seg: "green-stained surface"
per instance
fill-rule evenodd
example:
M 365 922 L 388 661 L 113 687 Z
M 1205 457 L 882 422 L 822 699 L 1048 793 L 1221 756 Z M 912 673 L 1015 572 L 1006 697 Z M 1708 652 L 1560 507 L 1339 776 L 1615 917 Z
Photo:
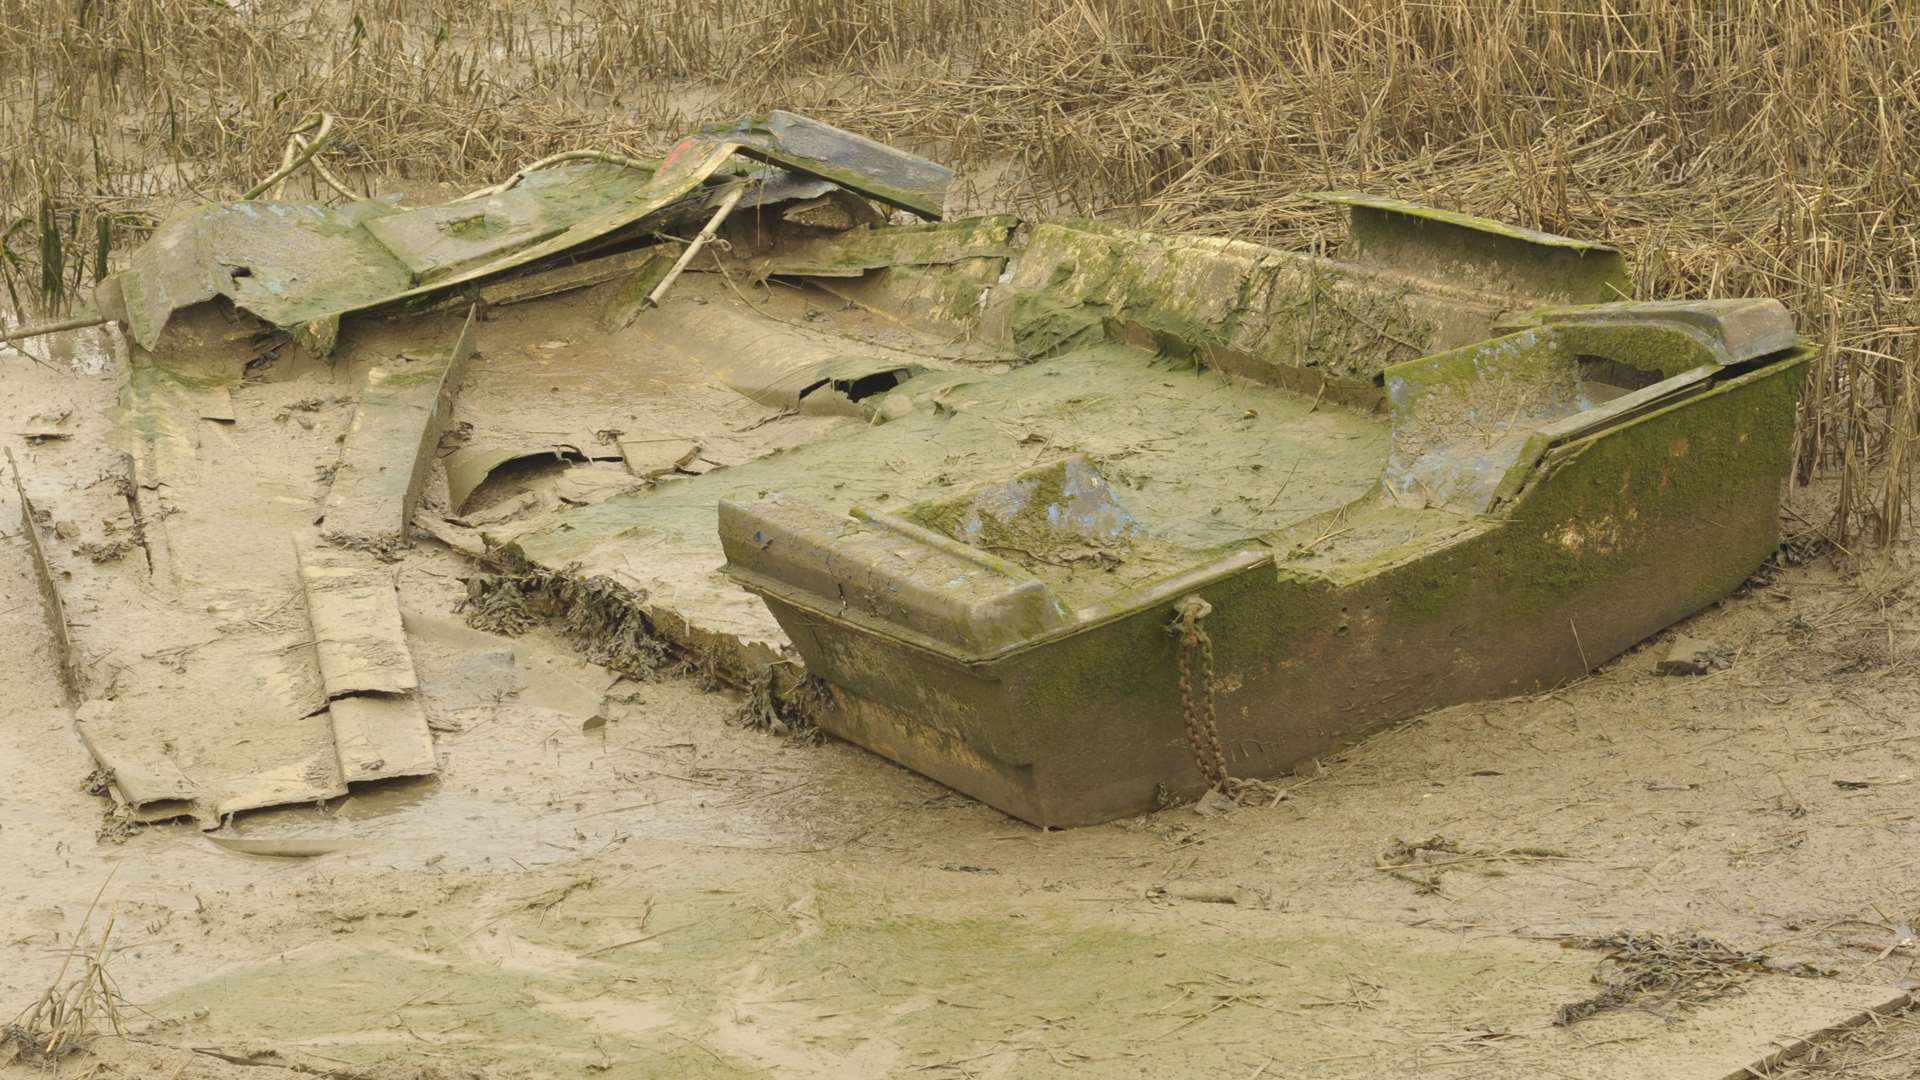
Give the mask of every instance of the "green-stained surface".
M 336 210 L 309 204 L 247 202 L 198 207 L 170 218 L 108 283 L 108 294 L 118 294 L 135 342 L 153 348 L 175 311 L 220 297 L 307 342 L 314 353 L 330 351 L 340 315 L 392 302 L 408 300 L 559 254 L 665 209 L 690 194 L 725 163 L 733 148 L 724 142 L 684 139 L 654 173 L 602 164 L 559 166 L 491 199 L 403 213 L 390 203 L 364 201 Z M 370 221 L 398 218 L 374 229 Z
M 1393 442 L 1383 480 L 1398 498 L 1472 514 L 1489 509 L 1496 487 L 1520 458 L 1532 434 L 1544 424 L 1597 405 L 1583 387 L 1576 355 L 1553 332 L 1529 330 L 1393 366 L 1383 376 L 1392 418 Z
M 949 265 L 977 258 L 1004 259 L 1016 253 L 1012 238 L 1019 221 L 1008 214 L 918 226 L 860 227 L 819 237 L 802 238 L 783 244 L 766 256 L 765 269 L 770 273 L 801 276 L 844 276 L 871 270 Z
M 428 285 L 508 257 L 520 250 L 554 238 L 614 205 L 644 199 L 655 173 L 611 164 L 592 163 L 560 166 L 534 172 L 508 191 L 475 200 L 391 214 L 369 222 L 366 230 L 410 272 L 413 284 Z
M 407 290 L 414 278 L 364 227 L 366 221 L 395 211 L 391 203 L 363 202 L 336 209 L 314 205 L 255 201 L 196 207 L 169 217 L 109 283 L 119 290 L 132 338 L 145 348 L 154 348 L 174 311 L 221 297 L 275 325 L 291 328 Z
M 1612 336 L 1553 324 L 1395 366 L 1385 372 L 1394 436 L 1375 489 L 1328 501 L 1255 539 L 1181 553 L 1190 574 L 1232 549 L 1271 556 L 1275 567 L 1247 566 L 1170 591 L 1162 581 L 1174 566 L 1132 576 L 1119 567 L 1096 620 L 1045 634 L 990 661 L 835 620 L 829 598 L 773 588 L 766 596 L 810 667 L 841 690 L 828 727 L 1032 822 L 1082 825 L 1150 808 L 1159 790 L 1195 792 L 1204 785 L 1185 742 L 1172 634 L 1175 605 L 1190 591 L 1208 600 L 1219 728 L 1235 775 L 1270 776 L 1391 720 L 1456 701 L 1539 689 L 1578 676 L 1650 634 L 1733 590 L 1773 548 L 1804 351 L 1776 358 L 1751 371 L 1699 369 L 1674 398 L 1616 414 L 1588 395 L 1632 392 L 1587 381 L 1592 373 L 1649 380 L 1700 358 L 1690 347 L 1657 357 L 1602 348 Z M 915 507 L 919 521 L 999 553 L 1034 534 L 1062 539 L 1060 531 L 977 522 L 978 495 Z M 1217 468 L 1205 452 L 1175 456 L 1194 474 Z M 1035 475 L 1025 493 L 1064 502 Z M 1609 418 L 1584 429 L 1572 419 L 1587 414 Z M 1558 444 L 1535 433 L 1576 431 Z
M 1242 374 L 1264 382 L 1259 367 L 1305 369 L 1335 380 L 1366 382 L 1392 363 L 1485 338 L 1513 298 L 1229 240 L 1167 237 L 1088 222 L 1069 222 L 1037 226 L 1008 283 L 995 289 L 987 304 L 985 330 L 1006 336 L 1021 353 L 1040 357 L 1102 339 L 1114 329 L 1134 328 L 1163 347 L 1189 351 L 1224 348 L 1248 358 Z
M 551 905 L 546 898 L 472 922 L 424 912 L 408 920 L 409 935 L 356 933 L 212 976 L 147 1003 L 160 1016 L 197 1015 L 196 1039 L 263 1042 L 334 1069 L 446 1055 L 468 1068 L 531 1076 L 681 1077 L 994 1075 L 1011 1078 L 1221 1075 L 1251 1072 L 1341 1078 L 1405 1075 L 1433 1067 L 1502 1078 L 1536 1075 L 1546 1062 L 1590 1075 L 1649 1076 L 1630 1067 L 1653 1048 L 1693 1074 L 1744 1041 L 1648 1012 L 1624 1011 L 1575 1030 L 1551 1025 L 1553 1007 L 1592 994 L 1593 954 L 1544 941 L 1343 923 L 1314 917 L 1273 918 L 1229 905 L 1084 903 L 1103 897 L 996 896 L 992 913 L 943 900 L 944 889 L 916 874 L 901 895 L 842 892 L 806 873 L 787 890 L 702 893 L 655 883 L 598 884 Z M 1780 1007 L 1780 999 L 1841 997 L 1815 981 L 1754 980 L 1741 1008 Z
M 714 508 L 722 498 L 748 504 L 775 492 L 840 512 L 859 502 L 884 510 L 967 489 L 986 477 L 1004 476 L 1076 453 L 1086 455 L 1141 526 L 1127 560 L 1109 561 L 1090 548 L 1057 555 L 1012 545 L 1000 552 L 1046 582 L 1076 608 L 1182 566 L 1223 545 L 1248 539 L 1362 494 L 1374 484 L 1385 453 L 1387 430 L 1378 419 L 1323 407 L 1282 391 L 1237 382 L 1131 348 L 1105 344 L 994 376 L 956 383 L 946 372 L 926 377 L 937 385 L 917 409 L 900 419 L 675 485 L 571 511 L 552 527 L 514 539 L 515 547 L 538 565 L 620 568 L 625 549 L 645 548 L 652 569 L 674 561 L 705 569 L 723 562 L 714 531 Z M 915 396 L 915 380 L 894 392 Z
M 1271 776 L 1384 722 L 1461 700 L 1537 689 L 1572 678 L 1734 588 L 1773 547 L 1778 486 L 1785 477 L 1801 357 L 1779 352 L 1792 327 L 1777 305 L 1753 302 L 1531 309 L 1521 293 L 1218 240 L 1172 238 L 1080 223 L 1040 226 L 983 303 L 979 333 L 1034 360 L 1010 371 L 928 370 L 857 404 L 871 423 L 768 457 L 573 511 L 510 540 L 512 554 L 561 575 L 619 581 L 652 626 L 733 678 L 751 679 L 786 644 L 834 690 L 827 728 L 1032 822 L 1080 825 L 1150 808 L 1159 791 L 1194 792 L 1202 785 L 1183 732 L 1172 614 L 1189 593 L 1209 600 L 1218 722 L 1236 775 Z M 894 537 L 836 524 L 856 504 L 906 521 Z M 769 509 L 760 534 L 752 516 L 763 499 L 808 506 L 824 526 Z M 1541 251 L 1602 251 L 1492 232 L 1521 246 L 1514 269 Z M 722 499 L 741 508 L 723 557 L 713 526 Z M 725 311 L 689 326 L 731 340 Z M 726 587 L 722 561 L 768 605 Z M 1384 413 L 1335 405 L 1334 400 L 1384 403 Z M 953 227 L 912 231 L 912 237 L 963 235 Z M 982 558 L 954 561 L 956 542 Z M 834 241 L 853 252 L 871 237 Z

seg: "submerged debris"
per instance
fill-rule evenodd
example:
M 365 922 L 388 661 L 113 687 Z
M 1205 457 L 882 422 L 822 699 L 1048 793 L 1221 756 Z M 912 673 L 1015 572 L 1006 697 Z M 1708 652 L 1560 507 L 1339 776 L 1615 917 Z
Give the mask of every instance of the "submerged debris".
M 669 644 L 657 634 L 639 606 L 645 598 L 604 576 L 580 578 L 564 574 L 548 574 L 544 585 L 559 606 L 563 631 L 580 647 L 588 660 L 631 677 L 648 678 L 658 673 L 671 656 Z
M 95 835 L 96 842 L 100 844 L 123 844 L 143 829 L 145 825 L 133 819 L 124 809 L 117 807 L 109 807 L 104 811 Z
M 1563 943 L 1568 947 L 1609 950 L 1600 962 L 1592 979 L 1604 989 L 1591 997 L 1559 1006 L 1554 1023 L 1565 1026 L 1605 1011 L 1631 1006 L 1650 1009 L 1659 1006 L 1691 1007 L 1737 990 L 1751 975 L 1769 972 L 1816 978 L 1829 973 L 1805 964 L 1778 965 L 1763 954 L 1741 951 L 1710 938 L 1692 934 L 1672 937 L 1651 932 L 1621 931 L 1607 936 L 1570 938 Z
M 114 777 L 112 770 L 102 766 L 97 766 L 86 775 L 81 784 L 81 790 L 86 794 L 98 797 L 109 797 Z
M 135 545 L 130 539 L 120 539 L 97 541 L 84 541 L 76 546 L 76 552 L 96 564 L 116 562 L 134 550 Z

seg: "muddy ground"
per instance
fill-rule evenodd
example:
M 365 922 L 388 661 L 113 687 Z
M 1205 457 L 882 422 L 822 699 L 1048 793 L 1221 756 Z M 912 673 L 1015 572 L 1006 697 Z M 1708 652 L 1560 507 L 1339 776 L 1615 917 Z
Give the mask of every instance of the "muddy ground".
M 1655 675 L 1667 634 L 1560 691 L 1421 716 L 1283 780 L 1270 806 L 1178 808 L 1097 828 L 1042 833 L 845 743 L 796 741 L 735 726 L 740 696 L 689 677 L 614 682 L 604 725 L 518 701 L 430 698 L 442 770 L 436 779 L 387 782 L 320 805 L 246 814 L 211 839 L 189 822 L 125 829 L 85 787 L 92 761 L 72 733 L 10 478 L 0 485 L 0 853 L 0 1016 L 29 1005 L 59 977 L 71 945 L 113 925 L 104 963 L 123 996 L 121 1026 L 50 1062 L 13 1042 L 4 1076 L 796 1076 L 1728 1076 L 1870 1008 L 1891 1012 L 1766 1075 L 1920 1076 L 1920 1034 L 1898 1005 L 1920 981 L 1920 842 L 1912 801 L 1920 740 L 1912 570 L 1904 559 L 1831 554 L 1765 570 L 1741 594 L 1679 628 L 1722 649 L 1730 665 L 1699 678 Z M 1595 938 L 1624 933 L 1707 936 L 1771 961 L 1734 974 L 1719 997 L 1654 993 L 1561 1027 L 1559 1009 L 1597 993 Z M 44 364 L 4 354 L 0 432 L 19 455 L 36 413 L 103 411 L 123 376 L 85 340 L 34 349 Z M 472 564 L 429 542 L 400 563 L 401 604 L 411 613 L 452 618 Z M 347 422 L 350 384 L 303 420 L 326 430 Z M 543 628 L 526 638 L 535 652 L 571 656 L 570 644 Z M 318 855 L 287 859 L 234 848 L 284 850 L 290 836 Z

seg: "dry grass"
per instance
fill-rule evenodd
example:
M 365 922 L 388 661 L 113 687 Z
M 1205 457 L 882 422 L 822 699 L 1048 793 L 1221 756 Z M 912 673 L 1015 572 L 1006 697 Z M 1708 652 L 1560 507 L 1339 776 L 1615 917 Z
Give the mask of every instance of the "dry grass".
M 1920 7 L 1828 0 L 1522 2 L 1334 0 L 528 0 L 508 6 L 418 0 L 87 3 L 70 0 L 0 0 L 0 72 L 24 73 L 0 83 L 0 277 L 20 304 L 59 298 L 103 271 L 145 225 L 155 199 L 233 196 L 274 169 L 292 128 L 321 108 L 340 118 L 328 165 L 368 190 L 400 178 L 472 185 L 550 152 L 580 146 L 644 155 L 691 119 L 782 103 L 979 168 L 978 204 L 1051 212 L 1064 208 L 1308 249 L 1338 236 L 1339 218 L 1296 193 L 1329 186 L 1366 188 L 1624 245 L 1646 296 L 1769 294 L 1786 299 L 1820 348 L 1802 428 L 1800 478 L 1825 477 L 1835 503 L 1832 538 L 1886 540 L 1903 531 L 1919 398 L 1920 310 L 1916 310 L 1920 152 Z
M 123 1034 L 122 1012 L 129 1008 L 107 968 L 110 940 L 116 919 L 110 914 L 96 944 L 87 942 L 84 936 L 101 894 L 97 893 L 65 954 L 57 975 L 39 997 L 0 1031 L 0 1050 L 7 1050 L 30 1063 L 52 1061 L 83 1048 L 90 1039 L 106 1031 Z
M 1767 956 L 1741 951 L 1700 935 L 1671 936 L 1625 931 L 1604 937 L 1568 940 L 1567 946 L 1606 950 L 1592 979 L 1603 988 L 1591 997 L 1560 1006 L 1555 1015 L 1556 1024 L 1569 1025 L 1604 1012 L 1630 1007 L 1648 1009 L 1662 1016 L 1734 992 L 1753 974 L 1770 970 Z

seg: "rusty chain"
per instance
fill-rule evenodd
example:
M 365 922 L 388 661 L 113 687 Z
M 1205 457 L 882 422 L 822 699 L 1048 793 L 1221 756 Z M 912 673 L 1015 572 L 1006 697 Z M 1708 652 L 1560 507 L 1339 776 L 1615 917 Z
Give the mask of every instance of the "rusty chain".
M 1225 790 L 1230 786 L 1225 753 L 1219 737 L 1215 712 L 1213 643 L 1201 623 L 1212 611 L 1211 605 L 1198 595 L 1185 597 L 1176 607 L 1177 616 L 1169 630 L 1177 636 L 1176 661 L 1186 737 L 1197 767 L 1212 786 Z M 1201 697 L 1196 700 L 1193 676 L 1193 660 L 1198 657 Z

